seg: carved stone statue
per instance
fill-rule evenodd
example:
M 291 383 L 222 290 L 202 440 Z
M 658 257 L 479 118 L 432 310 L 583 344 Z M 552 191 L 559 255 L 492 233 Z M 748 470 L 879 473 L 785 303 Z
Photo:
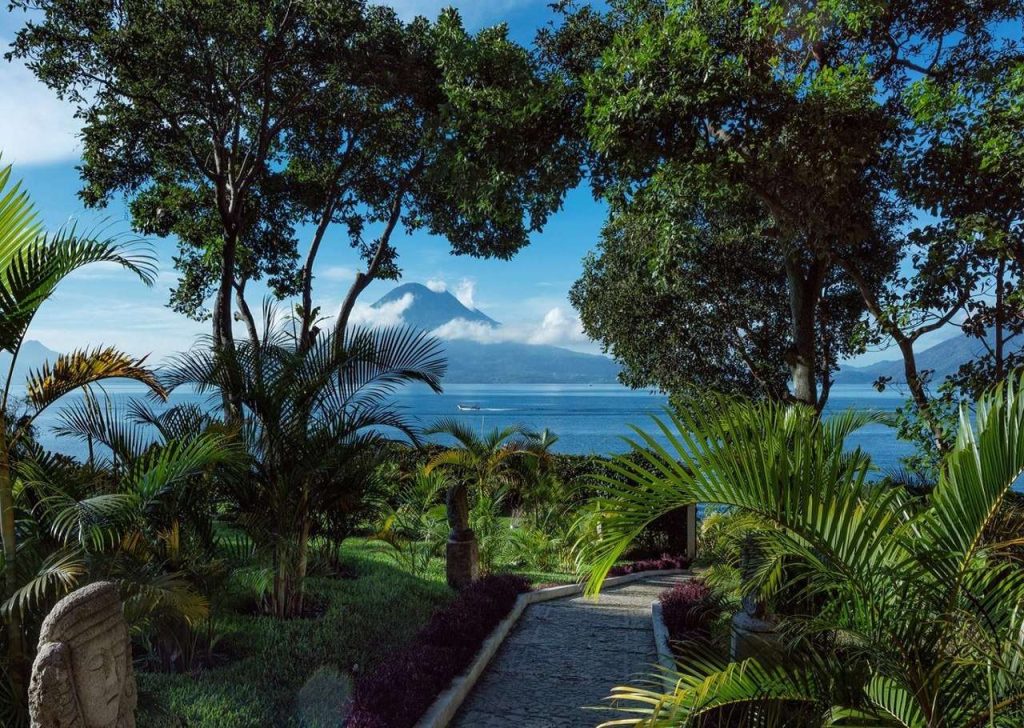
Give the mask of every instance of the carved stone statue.
M 38 653 L 34 662 L 28 693 L 32 728 L 134 728 L 137 697 L 128 629 L 117 587 L 109 582 L 97 582 L 76 590 L 58 602 L 45 619 L 41 628 Z
M 448 490 L 446 497 L 447 517 L 450 528 L 450 539 L 454 541 L 463 541 L 472 539 L 473 533 L 469 527 L 469 514 L 468 493 L 465 485 L 461 483 L 455 483 Z
M 464 483 L 456 483 L 449 488 L 446 500 L 448 521 L 450 528 L 449 538 L 446 545 L 446 574 L 448 584 L 455 589 L 463 589 L 479 577 L 479 551 L 474 532 L 469 526 L 469 506 L 467 489 Z

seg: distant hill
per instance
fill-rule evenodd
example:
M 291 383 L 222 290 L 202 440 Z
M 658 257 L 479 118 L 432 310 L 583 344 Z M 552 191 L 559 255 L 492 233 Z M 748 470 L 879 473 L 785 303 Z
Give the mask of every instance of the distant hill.
M 35 340 L 26 340 L 23 344 L 16 362 L 12 385 L 17 386 L 23 385 L 28 374 L 32 371 L 38 370 L 47 360 L 51 362 L 60 354 L 49 349 L 40 342 Z M 0 371 L 6 373 L 11 361 L 11 354 L 6 351 L 0 351 Z
M 498 327 L 499 323 L 477 310 L 466 307 L 453 295 L 447 291 L 434 291 L 419 283 L 408 283 L 397 287 L 371 305 L 374 309 L 400 301 L 407 295 L 412 295 L 412 304 L 403 311 L 402 317 L 405 324 L 428 331 L 433 330 L 453 320 L 459 319 L 485 324 L 492 327 Z
M 453 339 L 444 341 L 448 362 L 447 383 L 499 384 L 575 384 L 612 383 L 617 381 L 619 366 L 608 357 L 578 352 L 560 347 L 511 342 L 485 343 L 463 339 Z M 480 311 L 466 307 L 450 293 L 433 291 L 421 284 L 409 283 L 396 288 L 371 305 L 375 308 L 400 301 L 406 295 L 412 295 L 412 303 L 402 311 L 402 323 L 431 332 L 453 320 L 461 319 L 499 329 L 501 324 Z
M 495 383 L 526 384 L 615 383 L 620 367 L 608 357 L 577 352 L 559 347 L 508 342 L 486 344 L 464 340 L 447 340 L 445 344 L 448 361 L 447 383 Z
M 916 362 L 919 370 L 933 370 L 932 380 L 937 382 L 956 372 L 960 365 L 976 357 L 985 351 L 983 343 L 977 339 L 960 334 L 916 353 Z M 859 367 L 844 365 L 836 375 L 836 384 L 871 384 L 881 376 L 890 377 L 896 383 L 905 383 L 904 364 L 902 359 L 879 361 L 869 366 Z

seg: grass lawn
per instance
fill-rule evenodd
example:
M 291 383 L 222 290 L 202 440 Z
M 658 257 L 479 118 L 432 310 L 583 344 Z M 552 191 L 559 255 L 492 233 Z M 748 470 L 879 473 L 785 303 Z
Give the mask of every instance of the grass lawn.
M 382 656 L 406 643 L 427 620 L 431 613 L 454 596 L 444 582 L 443 562 L 437 559 L 426 574 L 416 577 L 397 567 L 380 546 L 361 539 L 348 539 L 342 549 L 344 562 L 356 572 L 356 579 L 309 578 L 308 594 L 327 608 L 319 619 L 280 620 L 243 614 L 219 616 L 216 626 L 224 636 L 221 644 L 232 657 L 225 665 L 190 675 L 137 672 L 140 692 L 140 725 L 164 728 L 183 726 L 210 728 L 231 728 L 277 726 L 337 726 L 337 707 L 346 694 L 346 673 L 371 671 Z M 535 584 L 564 583 L 574 580 L 567 574 L 528 572 L 523 574 Z
M 220 617 L 217 626 L 224 635 L 223 645 L 232 656 L 228 664 L 192 675 L 137 673 L 140 692 L 140 726 L 199 726 L 207 728 L 332 725 L 309 719 L 310 709 L 334 702 L 343 689 L 338 683 L 349 670 L 370 670 L 383 655 L 408 641 L 436 608 L 453 598 L 439 569 L 419 579 L 393 565 L 391 560 L 372 545 L 354 538 L 343 547 L 344 562 L 358 574 L 354 579 L 312 578 L 308 581 L 308 594 L 326 604 L 326 612 L 317 619 L 276 620 L 272 618 L 238 614 Z

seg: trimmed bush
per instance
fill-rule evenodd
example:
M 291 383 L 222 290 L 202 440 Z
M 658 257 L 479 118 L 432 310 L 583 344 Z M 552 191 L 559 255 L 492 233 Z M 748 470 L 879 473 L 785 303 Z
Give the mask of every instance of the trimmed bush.
M 669 554 L 662 554 L 661 558 L 645 559 L 615 566 L 609 571 L 608 576 L 621 576 L 639 572 L 658 570 L 677 570 L 689 568 L 690 562 L 685 556 L 673 556 Z
M 721 610 L 718 600 L 706 584 L 701 581 L 694 579 L 679 584 L 661 594 L 659 599 L 665 624 L 672 640 L 681 641 L 709 637 L 711 624 L 718 616 Z
M 484 577 L 464 590 L 447 606 L 436 612 L 408 646 L 392 654 L 375 670 L 358 682 L 347 728 L 407 728 L 413 726 L 443 690 L 468 668 L 483 643 L 493 630 L 511 611 L 519 594 L 530 590 L 529 582 L 517 575 L 499 574 Z

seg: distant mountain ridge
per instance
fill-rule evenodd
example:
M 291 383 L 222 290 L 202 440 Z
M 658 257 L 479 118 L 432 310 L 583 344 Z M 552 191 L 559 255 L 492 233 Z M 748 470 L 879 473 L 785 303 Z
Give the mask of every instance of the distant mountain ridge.
M 38 370 L 47 361 L 52 363 L 60 354 L 48 348 L 37 340 L 24 340 L 15 365 L 12 383 L 14 387 L 23 386 L 26 378 L 30 373 Z M 0 370 L 6 374 L 12 357 L 8 351 L 0 351 Z
M 620 369 L 617 363 L 605 356 L 583 353 L 555 346 L 520 343 L 511 341 L 484 343 L 466 339 L 445 339 L 444 344 L 448 360 L 448 371 L 444 381 L 451 384 L 592 384 L 616 382 Z M 477 309 L 467 307 L 448 291 L 436 291 L 417 283 L 409 283 L 397 287 L 370 305 L 376 309 L 401 302 L 407 296 L 412 296 L 411 302 L 401 311 L 402 323 L 426 331 L 433 331 L 455 320 L 462 320 L 500 330 L 501 324 Z
M 918 370 L 932 370 L 931 381 L 940 382 L 947 376 L 956 372 L 960 366 L 985 352 L 985 346 L 979 339 L 960 334 L 916 353 L 915 357 Z M 905 383 L 904 363 L 902 359 L 880 361 L 870 365 L 861 367 L 846 365 L 842 366 L 835 376 L 836 384 L 871 384 L 881 377 L 890 377 L 894 383 Z

